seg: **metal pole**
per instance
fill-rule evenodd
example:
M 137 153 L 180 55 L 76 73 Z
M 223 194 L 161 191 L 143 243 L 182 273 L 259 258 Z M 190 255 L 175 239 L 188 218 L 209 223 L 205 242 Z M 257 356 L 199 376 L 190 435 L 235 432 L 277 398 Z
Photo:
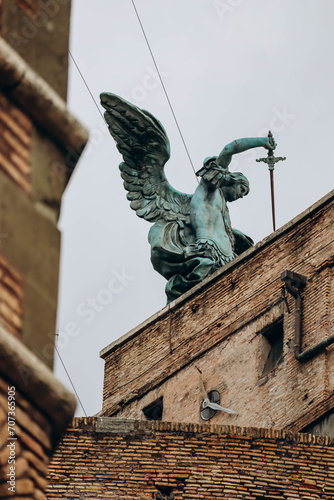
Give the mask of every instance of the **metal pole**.
M 274 186 L 274 168 L 275 164 L 279 161 L 284 161 L 287 157 L 274 157 L 274 150 L 269 150 L 268 153 L 267 158 L 256 159 L 257 162 L 262 162 L 267 163 L 270 174 L 271 199 L 272 214 L 273 226 L 273 230 L 276 231 L 275 209 Z M 268 135 L 269 143 L 271 140 L 275 147 L 276 147 L 271 131 L 269 131 Z
M 271 195 L 271 200 L 272 212 L 273 230 L 274 231 L 276 230 L 275 211 L 275 207 L 274 188 L 274 170 L 270 170 L 270 177 Z

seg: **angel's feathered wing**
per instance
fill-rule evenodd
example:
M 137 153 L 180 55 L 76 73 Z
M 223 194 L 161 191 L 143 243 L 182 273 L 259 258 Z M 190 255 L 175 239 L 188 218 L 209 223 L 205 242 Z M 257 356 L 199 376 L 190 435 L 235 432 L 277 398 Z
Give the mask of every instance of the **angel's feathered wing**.
M 116 95 L 109 93 L 102 93 L 100 97 L 102 106 L 106 109 L 104 114 L 110 133 L 116 141 L 118 149 L 123 156 L 124 162 L 119 166 L 131 208 L 136 211 L 137 215 L 151 222 L 155 222 L 161 219 L 168 221 L 181 220 L 188 224 L 190 220 L 190 204 L 191 196 L 177 191 L 168 183 L 164 171 L 164 166 L 170 155 L 170 147 L 168 138 L 160 122 L 148 112 L 140 109 Z

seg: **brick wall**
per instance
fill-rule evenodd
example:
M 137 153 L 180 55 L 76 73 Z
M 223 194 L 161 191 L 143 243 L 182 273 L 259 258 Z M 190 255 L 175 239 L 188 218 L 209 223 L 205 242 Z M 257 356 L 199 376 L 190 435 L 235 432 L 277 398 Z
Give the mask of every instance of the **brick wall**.
M 7 99 L 4 94 L 0 92 L 0 169 L 20 187 L 26 194 L 30 195 L 31 191 L 31 177 L 30 154 L 30 150 L 32 127 L 32 121 Z
M 288 270 L 307 276 L 307 283 L 303 293 L 303 350 L 334 334 L 334 326 L 330 319 L 330 312 L 334 304 L 333 270 L 334 254 L 334 192 L 313 207 L 221 270 L 196 289 L 137 328 L 102 351 L 101 355 L 105 360 L 105 368 L 103 414 L 138 419 L 145 419 L 142 409 L 163 395 L 163 420 L 201 423 L 200 406 L 203 399 L 199 369 L 207 391 L 215 389 L 220 392 L 222 406 L 234 409 L 236 416 L 218 411 L 211 422 L 222 424 L 284 428 L 300 430 L 334 407 L 334 347 L 301 365 L 294 357 L 294 300 L 284 289 L 280 276 L 283 271 Z M 284 333 L 282 362 L 267 374 L 263 372 L 269 345 L 262 332 L 278 319 L 283 319 Z
M 15 425 L 8 427 L 8 388 L 13 386 L 0 378 L 0 498 L 20 498 L 25 495 L 32 499 L 37 500 L 44 498 L 43 493 L 47 485 L 46 476 L 48 472 L 47 466 L 49 462 L 49 457 L 52 447 L 50 440 L 51 424 L 41 413 L 16 391 L 11 391 L 10 394 L 15 393 Z M 13 484 L 16 495 L 8 489 L 11 485 L 7 482 L 12 472 L 11 467 L 15 467 L 15 480 Z M 9 431 L 14 428 L 19 441 L 10 439 Z
M 44 493 L 47 483 L 48 464 L 51 456 L 75 410 L 75 398 L 55 378 L 48 368 L 18 340 L 14 336 L 7 333 L 0 325 L 0 498 L 18 500 L 41 500 L 45 499 Z
M 14 268 L 9 262 L 0 255 L 0 322 L 5 328 L 9 332 L 20 338 L 22 331 L 23 292 L 23 278 Z
M 239 498 L 253 500 L 332 499 L 334 494 L 334 443 L 333 439 L 289 433 L 284 431 L 240 428 L 232 426 L 216 426 L 159 422 L 149 422 L 130 421 L 107 418 L 74 419 L 73 426 L 65 435 L 51 462 L 47 499 L 67 498 L 85 500 L 99 498 L 105 500 L 122 499 L 150 500 L 155 499 L 158 492 L 176 500 L 196 499 L 207 500 L 214 498 L 225 499 Z

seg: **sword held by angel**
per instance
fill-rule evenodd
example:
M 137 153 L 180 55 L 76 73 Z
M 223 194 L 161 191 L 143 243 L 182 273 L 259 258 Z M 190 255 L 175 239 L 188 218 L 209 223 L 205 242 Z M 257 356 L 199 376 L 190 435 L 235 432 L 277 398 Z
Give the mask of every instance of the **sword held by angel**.
M 258 147 L 263 147 L 270 152 L 277 147 L 273 137 L 242 138 L 227 144 L 219 155 L 205 158 L 203 165 L 195 174 L 201 179 L 193 195 L 182 193 L 172 187 L 165 176 L 164 167 L 170 156 L 170 144 L 163 126 L 152 114 L 111 93 L 102 93 L 100 97 L 109 131 L 115 141 L 124 161 L 119 166 L 130 206 L 138 216 L 152 223 L 148 237 L 151 248 L 151 261 L 155 270 L 168 280 L 166 286 L 167 304 L 174 300 L 253 245 L 251 238 L 231 227 L 227 202 L 232 202 L 248 194 L 249 190 L 249 180 L 241 173 L 228 171 L 233 155 Z

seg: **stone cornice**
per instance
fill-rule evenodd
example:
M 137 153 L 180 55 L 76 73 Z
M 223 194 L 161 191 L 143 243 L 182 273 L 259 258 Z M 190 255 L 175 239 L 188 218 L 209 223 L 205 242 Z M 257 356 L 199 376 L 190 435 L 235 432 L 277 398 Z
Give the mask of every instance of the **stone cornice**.
M 20 107 L 24 111 L 42 128 L 48 132 L 55 141 L 63 147 L 80 154 L 84 147 L 88 139 L 88 133 L 86 129 L 67 109 L 66 103 L 53 89 L 50 85 L 33 70 L 15 50 L 0 37 L 0 86 Z
M 243 427 L 232 425 L 199 424 L 195 423 L 172 422 L 158 421 L 145 421 L 133 419 L 108 417 L 77 417 L 72 420 L 72 424 L 68 430 L 79 429 L 90 432 L 120 435 L 134 433 L 132 434 L 164 432 L 173 434 L 186 433 L 190 435 L 208 435 L 212 434 L 222 436 L 230 436 L 234 437 L 267 440 L 283 441 L 298 444 L 311 444 L 321 446 L 334 446 L 334 438 L 326 436 L 317 436 L 312 434 L 293 432 L 285 429 L 265 428 Z
M 73 394 L 66 389 L 54 376 L 50 369 L 26 347 L 23 343 L 7 332 L 0 325 L 0 374 L 7 382 L 15 386 L 15 389 L 23 395 L 52 422 L 56 437 L 61 435 L 64 429 L 74 413 L 76 405 L 76 400 Z

